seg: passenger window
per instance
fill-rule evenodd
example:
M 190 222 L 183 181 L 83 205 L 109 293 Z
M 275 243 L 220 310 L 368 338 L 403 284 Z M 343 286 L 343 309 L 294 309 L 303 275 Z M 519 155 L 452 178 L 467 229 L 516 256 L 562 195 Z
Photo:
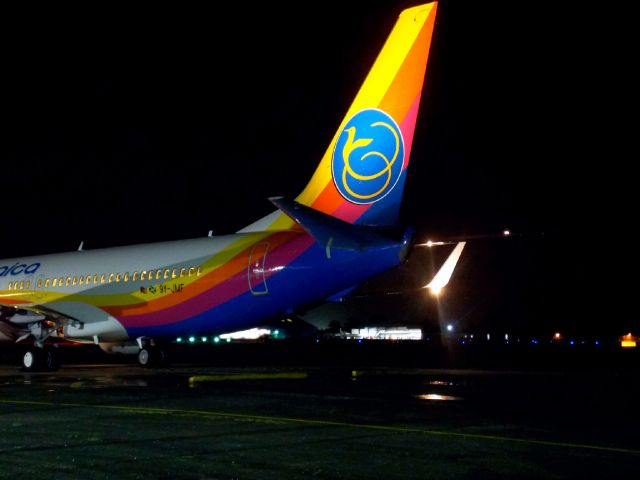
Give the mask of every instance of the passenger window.
M 138 272 L 136 271 L 134 271 L 132 277 L 132 281 L 137 281 Z
M 106 274 L 101 274 L 100 279 L 100 283 L 103 284 L 106 282 Z
M 161 271 L 160 269 L 156 271 L 156 280 L 157 280 L 161 279 L 162 275 L 162 269 Z
M 78 280 L 78 284 L 81 285 L 85 284 L 84 283 L 84 276 L 79 276 Z
M 190 277 L 194 275 L 195 273 L 195 267 L 191 267 L 190 269 L 189 267 L 189 275 Z
M 123 276 L 123 278 L 124 282 L 128 282 L 129 280 L 129 276 L 128 272 L 125 272 Z
M 186 273 L 186 268 L 181 268 L 180 273 L 180 278 L 184 277 Z
M 66 286 L 69 286 L 71 282 L 71 277 L 66 277 Z
M 37 284 L 37 288 L 40 289 L 42 288 L 43 284 L 43 283 L 42 279 L 38 279 Z
M 52 283 L 52 287 L 56 287 L 57 285 L 57 278 L 53 278 Z
M 168 279 L 169 277 L 170 271 L 169 269 L 165 269 L 164 274 L 164 279 Z
M 22 290 L 24 289 L 24 281 L 20 281 L 19 285 L 19 289 Z
M 86 285 L 92 284 L 91 283 L 91 275 L 87 275 L 85 281 Z
M 197 270 L 197 276 L 200 276 L 202 272 L 202 267 L 198 267 Z
M 115 277 L 115 280 L 118 284 L 121 280 L 121 273 L 117 273 Z
M 77 283 L 77 278 L 75 275 L 72 280 L 72 284 L 74 287 Z
M 177 269 L 174 268 L 172 271 L 172 273 L 171 278 L 174 279 L 177 277 Z
M 50 279 L 48 278 L 46 279 L 45 280 L 45 288 L 49 288 L 50 284 Z
M 140 280 L 142 281 L 146 280 L 146 273 L 147 273 L 146 271 L 142 271 L 141 273 Z
M 112 283 L 114 278 L 114 274 L 112 273 L 110 273 L 108 279 L 108 283 Z
M 31 281 L 29 280 L 27 280 L 25 284 L 25 288 L 28 289 L 30 288 Z

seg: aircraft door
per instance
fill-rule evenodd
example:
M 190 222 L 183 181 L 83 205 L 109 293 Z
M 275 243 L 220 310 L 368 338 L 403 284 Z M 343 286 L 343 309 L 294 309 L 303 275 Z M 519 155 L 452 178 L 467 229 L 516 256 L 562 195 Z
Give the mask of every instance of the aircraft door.
M 250 290 L 253 295 L 264 295 L 268 294 L 268 287 L 266 282 L 265 273 L 266 258 L 269 244 L 266 242 L 260 242 L 253 246 L 250 252 L 248 263 L 248 281 Z

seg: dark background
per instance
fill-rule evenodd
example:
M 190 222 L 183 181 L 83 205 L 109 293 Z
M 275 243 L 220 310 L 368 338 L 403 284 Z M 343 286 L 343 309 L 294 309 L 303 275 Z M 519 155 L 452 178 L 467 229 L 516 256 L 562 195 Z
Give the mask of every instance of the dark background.
M 3 37 L 2 102 L 0 258 L 74 250 L 83 239 L 86 249 L 187 238 L 233 232 L 274 210 L 268 196 L 296 196 L 306 184 L 401 10 L 418 1 L 278 4 L 193 6 L 101 7 L 7 12 Z M 582 335 L 638 333 L 636 305 L 635 187 L 637 80 L 631 15 L 615 6 L 456 1 L 440 2 L 402 213 L 402 223 L 416 225 L 420 239 L 495 233 L 507 227 L 521 236 L 470 243 L 439 306 L 422 292 L 371 296 L 324 310 L 322 314 L 368 322 L 400 321 L 437 325 L 436 319 L 456 322 L 458 328 L 471 331 L 517 331 L 546 334 L 557 329 Z M 430 270 L 429 255 L 423 252 L 413 255 L 408 266 L 369 286 L 369 291 L 400 290 L 426 284 Z

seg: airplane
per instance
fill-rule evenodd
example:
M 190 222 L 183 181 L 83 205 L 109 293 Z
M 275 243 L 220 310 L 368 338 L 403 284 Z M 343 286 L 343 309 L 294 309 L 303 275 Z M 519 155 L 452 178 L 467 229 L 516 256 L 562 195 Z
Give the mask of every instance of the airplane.
M 403 10 L 305 189 L 294 199 L 275 197 L 269 199 L 278 209 L 233 234 L 159 243 L 146 244 L 0 260 L 0 340 L 25 344 L 22 370 L 52 370 L 58 366 L 55 344 L 61 341 L 96 344 L 108 351 L 132 351 L 142 366 L 152 366 L 162 363 L 168 342 L 180 336 L 207 336 L 254 327 L 317 303 L 346 296 L 367 279 L 404 263 L 412 243 L 412 231 L 409 227 L 401 235 L 390 235 L 387 228 L 396 226 L 402 198 L 437 9 L 437 1 Z M 436 280 L 438 290 L 447 282 L 453 268 L 449 260 L 445 271 Z M 457 247 L 454 267 L 461 247 Z

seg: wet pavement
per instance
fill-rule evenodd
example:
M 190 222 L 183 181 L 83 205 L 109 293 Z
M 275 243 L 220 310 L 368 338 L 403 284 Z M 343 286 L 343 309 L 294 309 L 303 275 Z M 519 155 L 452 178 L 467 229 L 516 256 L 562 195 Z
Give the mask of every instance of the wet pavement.
M 401 368 L 283 367 L 223 368 L 191 364 L 148 371 L 131 364 L 65 366 L 55 373 L 24 373 L 11 366 L 0 367 L 0 478 L 194 478 L 591 478 L 595 477 L 637 478 L 640 461 L 640 421 L 636 413 L 640 392 L 637 372 L 608 370 L 568 372 L 535 372 Z

